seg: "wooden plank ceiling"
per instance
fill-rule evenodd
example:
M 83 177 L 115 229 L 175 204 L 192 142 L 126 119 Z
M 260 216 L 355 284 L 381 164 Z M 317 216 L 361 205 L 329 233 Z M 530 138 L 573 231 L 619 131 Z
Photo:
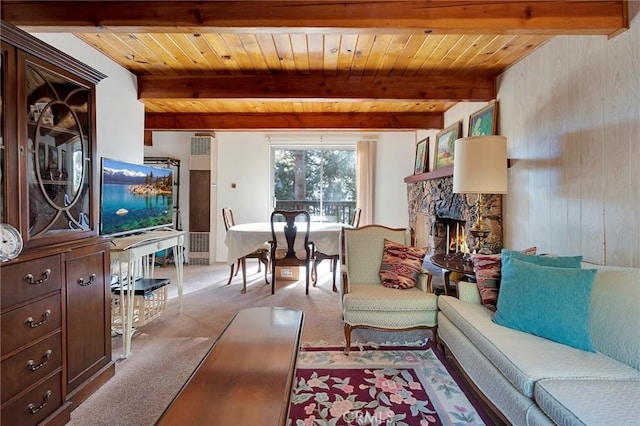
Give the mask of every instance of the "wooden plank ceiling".
M 443 128 L 443 112 L 459 101 L 489 101 L 497 96 L 494 77 L 556 35 L 597 35 L 612 36 L 628 28 L 626 1 L 446 1 L 442 0 L 402 1 L 301 1 L 2 1 L 2 18 L 31 32 L 71 32 L 138 76 L 139 96 L 146 106 L 145 127 L 150 130 L 297 129 L 412 129 Z

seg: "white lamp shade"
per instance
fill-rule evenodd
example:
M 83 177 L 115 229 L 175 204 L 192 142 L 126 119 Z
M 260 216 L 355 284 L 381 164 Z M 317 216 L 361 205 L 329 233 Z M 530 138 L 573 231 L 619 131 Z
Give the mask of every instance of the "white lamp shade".
M 453 193 L 503 194 L 507 193 L 507 142 L 505 137 L 497 135 L 477 136 L 457 139 L 455 142 L 453 176 Z

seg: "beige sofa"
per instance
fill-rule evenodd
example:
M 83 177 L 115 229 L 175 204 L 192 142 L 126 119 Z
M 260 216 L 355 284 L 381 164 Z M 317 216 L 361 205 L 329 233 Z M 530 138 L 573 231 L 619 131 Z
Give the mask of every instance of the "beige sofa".
M 597 269 L 590 297 L 589 329 L 596 352 L 587 352 L 526 333 L 492 323 L 493 313 L 481 304 L 476 285 L 471 283 L 459 283 L 459 299 L 449 296 L 439 296 L 438 333 L 440 341 L 454 357 L 468 378 L 486 397 L 504 421 L 516 425 L 639 425 L 640 419 L 640 268 L 608 267 L 582 263 L 584 267 Z

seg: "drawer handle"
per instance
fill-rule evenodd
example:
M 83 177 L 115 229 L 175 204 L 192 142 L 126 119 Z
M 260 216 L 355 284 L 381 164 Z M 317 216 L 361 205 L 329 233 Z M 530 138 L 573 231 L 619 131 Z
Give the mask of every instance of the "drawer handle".
M 78 284 L 81 286 L 88 286 L 94 283 L 96 276 L 96 274 L 91 274 L 88 281 L 86 283 L 85 281 L 82 277 L 78 279 Z
M 32 317 L 28 317 L 24 322 L 29 325 L 30 328 L 35 328 L 44 324 L 49 318 L 51 314 L 51 310 L 47 309 L 42 315 L 42 319 L 36 323 Z
M 35 406 L 35 404 L 31 403 L 28 404 L 27 409 L 30 414 L 35 414 L 45 407 L 52 394 L 52 390 L 47 390 L 45 394 L 43 396 L 43 401 L 39 406 Z
M 32 274 L 29 274 L 23 277 L 23 278 L 27 283 L 32 284 L 41 284 L 47 281 L 51 273 L 51 269 L 46 269 L 42 274 L 41 278 L 37 280 L 36 280 Z
M 31 371 L 35 371 L 46 365 L 49 359 L 51 358 L 52 354 L 52 350 L 48 350 L 43 354 L 42 361 L 38 364 L 36 365 L 34 360 L 30 360 L 27 362 L 27 366 Z

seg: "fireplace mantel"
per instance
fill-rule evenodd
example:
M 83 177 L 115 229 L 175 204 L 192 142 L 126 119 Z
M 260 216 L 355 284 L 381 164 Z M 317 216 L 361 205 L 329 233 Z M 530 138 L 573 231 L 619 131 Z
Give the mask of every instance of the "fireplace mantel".
M 417 182 L 424 181 L 441 178 L 449 176 L 453 176 L 453 167 L 451 166 L 445 168 L 437 169 L 433 171 L 414 175 L 404 178 L 404 183 L 413 183 Z

